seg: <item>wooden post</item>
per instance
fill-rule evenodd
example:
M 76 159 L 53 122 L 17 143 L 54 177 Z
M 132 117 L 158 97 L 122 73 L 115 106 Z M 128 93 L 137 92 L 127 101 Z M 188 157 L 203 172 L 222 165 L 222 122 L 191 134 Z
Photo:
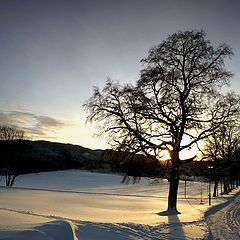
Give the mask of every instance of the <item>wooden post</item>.
M 184 194 L 186 199 L 186 179 L 185 181 L 185 189 Z
M 209 205 L 211 205 L 211 182 L 209 182 Z

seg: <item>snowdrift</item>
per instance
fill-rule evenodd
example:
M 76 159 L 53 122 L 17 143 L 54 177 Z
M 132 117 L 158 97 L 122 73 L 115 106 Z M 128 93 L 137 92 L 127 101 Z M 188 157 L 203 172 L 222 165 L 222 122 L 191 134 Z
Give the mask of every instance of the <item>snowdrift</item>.
M 31 229 L 19 231 L 2 231 L 0 234 L 0 239 L 9 240 L 77 240 L 75 233 L 75 227 L 71 222 L 62 220 L 64 221 L 54 221 L 47 223 L 44 224 L 40 226 L 37 226 Z

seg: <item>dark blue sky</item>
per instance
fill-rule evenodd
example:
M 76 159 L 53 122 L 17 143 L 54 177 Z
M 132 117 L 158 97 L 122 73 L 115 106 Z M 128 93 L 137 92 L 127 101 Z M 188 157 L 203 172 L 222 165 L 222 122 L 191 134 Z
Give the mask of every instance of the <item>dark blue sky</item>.
M 18 126 L 23 125 L 26 129 L 31 128 L 32 137 L 48 138 L 52 137 L 59 141 L 70 141 L 82 144 L 86 141 L 84 135 L 88 136 L 88 130 L 82 126 L 84 119 L 81 106 L 86 99 L 90 97 L 93 85 L 103 86 L 106 79 L 109 76 L 122 82 L 134 82 L 137 78 L 142 65 L 138 62 L 146 56 L 149 48 L 165 39 L 168 35 L 180 30 L 204 29 L 209 40 L 215 45 L 225 42 L 231 46 L 235 55 L 232 60 L 227 62 L 227 66 L 235 75 L 232 81 L 232 88 L 240 94 L 240 72 L 239 68 L 240 56 L 240 27 L 240 0 L 213 0 L 209 1 L 181 0 L 120 0 L 90 0 L 82 1 L 64 0 L 0 0 L 0 45 L 1 49 L 0 60 L 0 122 L 19 120 Z M 83 132 L 81 136 L 72 136 L 78 120 Z M 62 129 L 67 129 L 70 125 L 73 131 L 63 133 Z M 36 131 L 37 126 L 41 131 Z

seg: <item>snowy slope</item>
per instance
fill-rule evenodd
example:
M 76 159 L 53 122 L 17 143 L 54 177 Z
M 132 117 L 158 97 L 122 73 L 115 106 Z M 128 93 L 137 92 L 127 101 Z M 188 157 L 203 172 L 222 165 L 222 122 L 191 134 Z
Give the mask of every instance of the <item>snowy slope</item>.
M 112 240 L 135 239 L 213 239 L 213 236 L 220 236 L 215 225 L 218 212 L 212 208 L 206 213 L 207 223 L 203 215 L 209 207 L 207 203 L 208 185 L 204 183 L 192 182 L 187 182 L 187 193 L 185 198 L 184 182 L 180 182 L 178 209 L 182 214 L 170 216 L 160 216 L 159 212 L 166 210 L 168 185 L 166 181 L 160 181 L 158 185 L 152 185 L 148 179 L 144 179 L 138 184 L 120 185 L 122 175 L 96 173 L 84 171 L 59 171 L 53 172 L 23 175 L 19 177 L 14 188 L 0 187 L 0 239 L 55 239 L 59 240 L 94 239 Z M 223 197 L 213 200 L 214 205 L 222 204 L 226 201 Z M 202 190 L 203 196 L 203 204 L 200 204 L 200 194 Z M 234 228 L 238 229 L 238 224 L 236 220 Z M 215 230 L 209 231 L 207 224 Z M 236 216 L 237 207 L 233 207 Z M 228 220 L 230 226 L 231 215 Z M 232 199 L 232 204 L 236 203 Z

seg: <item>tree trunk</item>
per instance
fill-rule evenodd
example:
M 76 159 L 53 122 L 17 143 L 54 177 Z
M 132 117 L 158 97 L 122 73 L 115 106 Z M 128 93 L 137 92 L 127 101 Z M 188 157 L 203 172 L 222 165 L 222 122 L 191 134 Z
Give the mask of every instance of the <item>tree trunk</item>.
M 239 186 L 239 181 L 240 180 L 236 179 L 236 188 L 240 187 Z
M 10 185 L 11 188 L 15 182 L 15 180 L 17 176 L 17 174 L 13 174 L 11 178 Z
M 224 193 L 227 194 L 230 192 L 229 182 L 224 181 Z
M 177 176 L 176 175 L 174 179 L 170 179 L 169 184 L 170 184 L 169 188 L 168 203 L 168 210 L 176 210 L 177 212 L 177 196 L 179 181 L 179 177 Z
M 214 184 L 214 188 L 213 197 L 216 197 L 217 195 L 218 181 L 215 181 Z
M 10 176 L 10 171 L 7 167 L 5 171 L 5 176 L 6 186 L 9 187 L 10 185 L 10 179 L 11 181 Z
M 170 170 L 170 175 L 168 179 L 169 183 L 169 187 L 168 204 L 168 211 L 176 211 L 177 213 L 177 198 L 179 182 L 179 167 L 180 163 L 179 156 L 179 150 L 180 149 L 176 148 L 171 152 L 172 161 L 171 159 L 172 164 L 172 168 Z

